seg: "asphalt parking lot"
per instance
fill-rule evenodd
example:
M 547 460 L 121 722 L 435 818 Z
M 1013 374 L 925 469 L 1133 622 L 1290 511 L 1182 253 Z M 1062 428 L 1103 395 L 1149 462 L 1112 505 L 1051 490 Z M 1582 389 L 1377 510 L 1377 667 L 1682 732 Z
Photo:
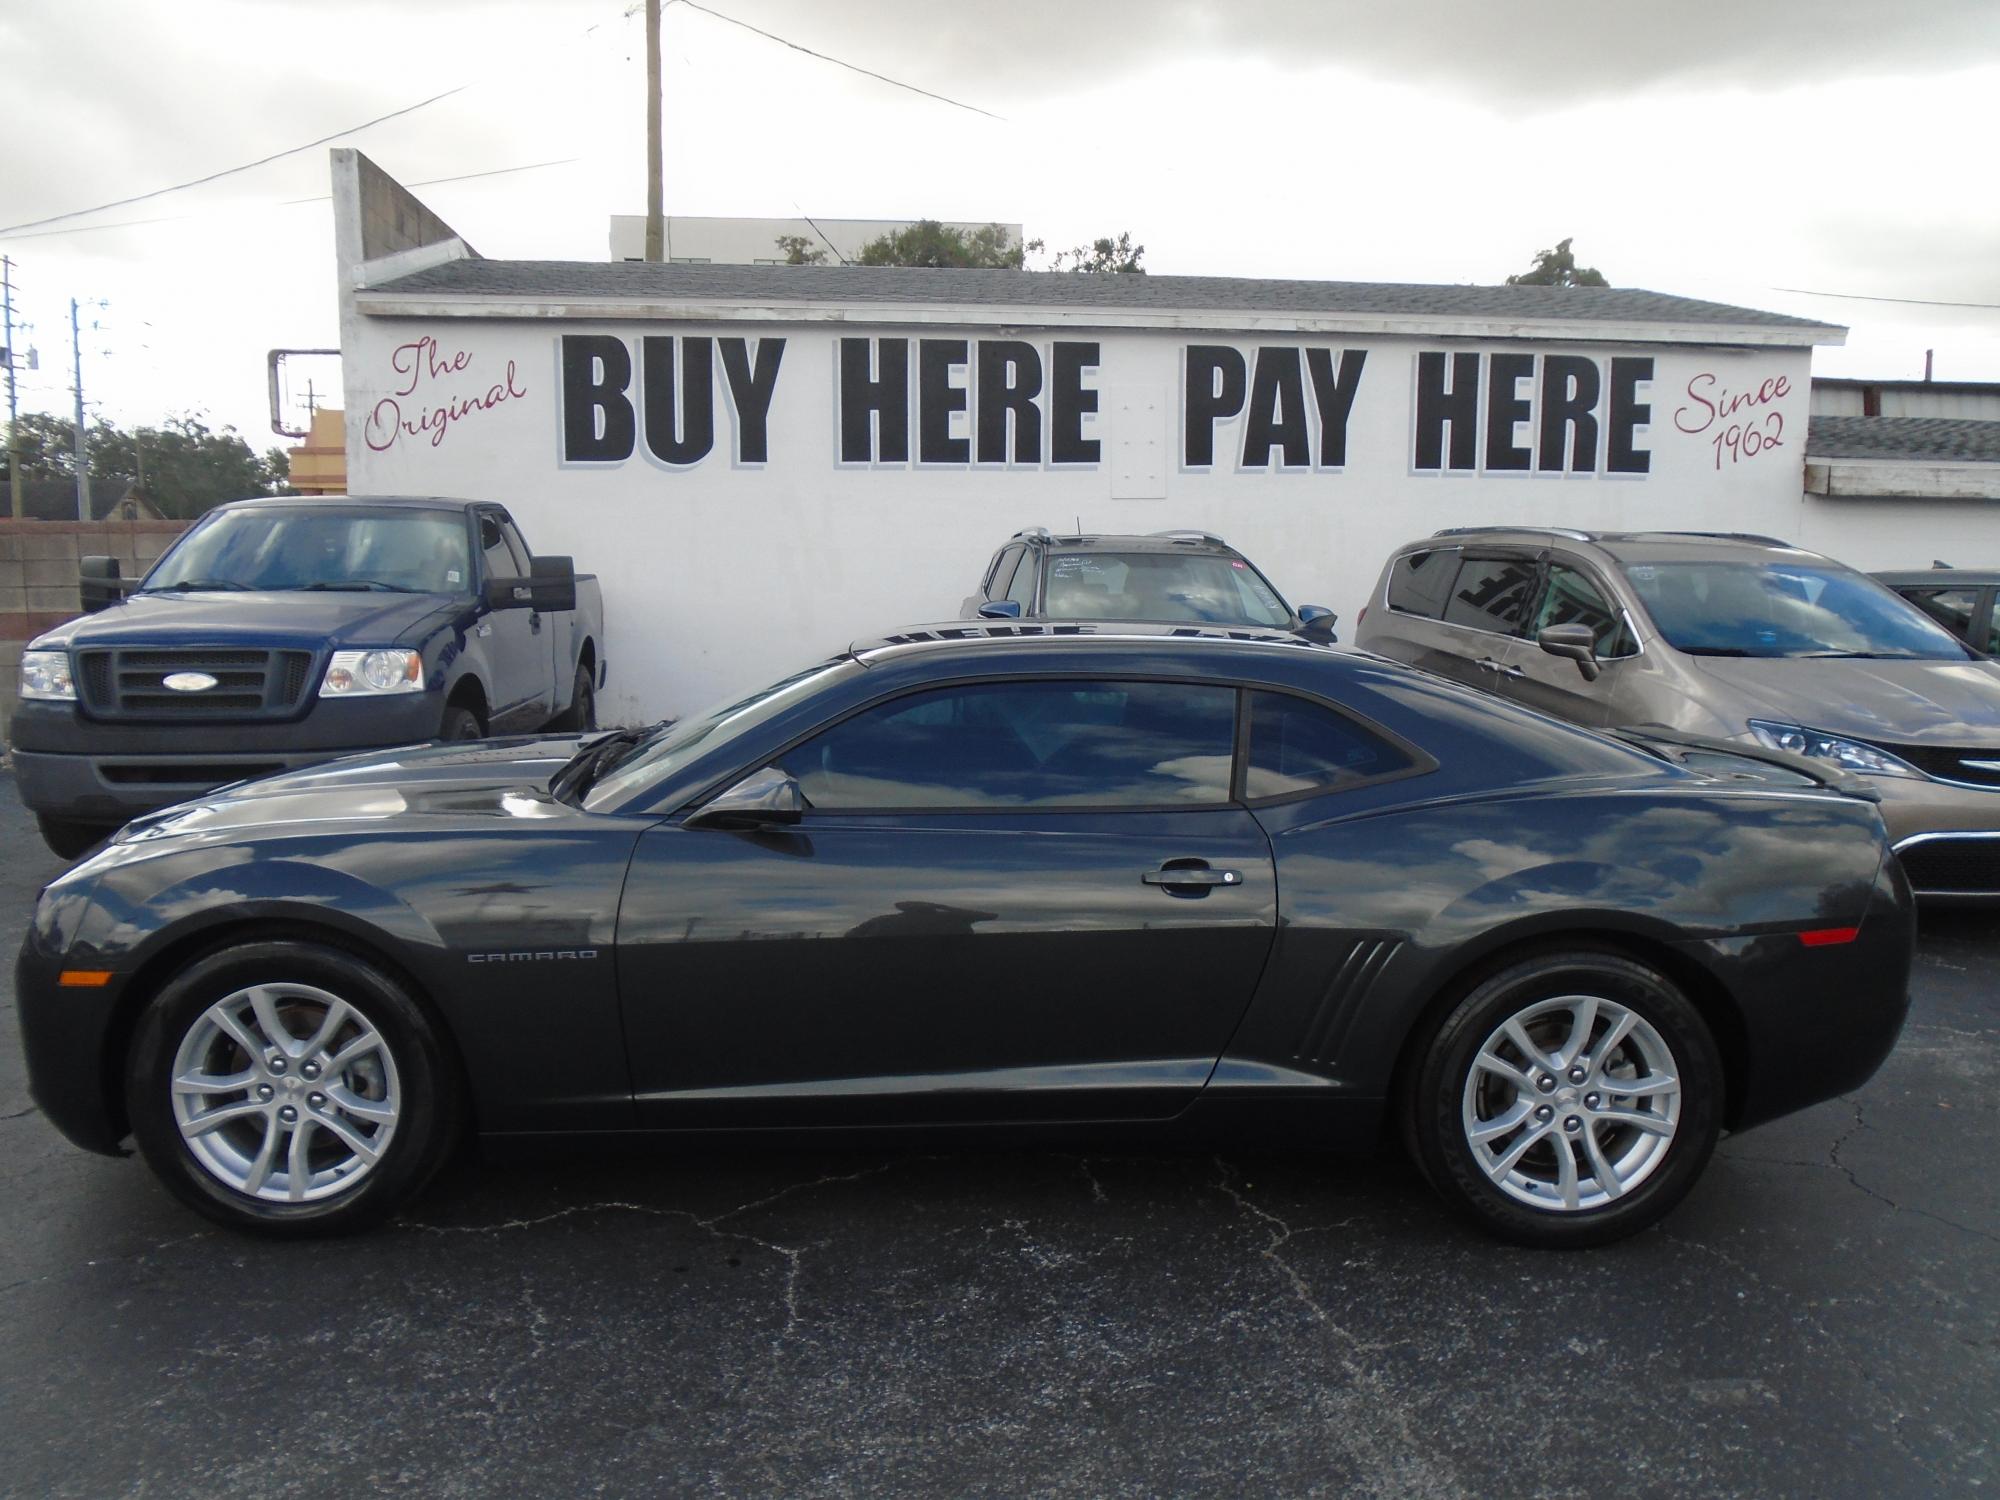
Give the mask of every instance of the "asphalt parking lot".
M 1397 1161 L 1337 1163 L 1304 1156 L 974 1152 L 657 1158 L 502 1169 L 463 1163 L 390 1228 L 358 1240 L 279 1247 L 226 1235 L 174 1205 L 140 1165 L 77 1152 L 40 1118 L 26 1095 L 7 966 L 0 1026 L 0 1492 L 25 1495 L 846 1493 L 1161 1494 L 1208 1490 L 1384 1495 L 1948 1494 L 2000 1480 L 2000 1105 L 2000 920 L 1943 913 L 1926 919 L 1909 1028 L 1880 1075 L 1856 1095 L 1726 1142 L 1691 1200 L 1662 1227 L 1612 1250 L 1558 1255 L 1501 1248 L 1458 1227 Z M 0 774 L 0 931 L 13 943 L 40 883 L 58 870 Z

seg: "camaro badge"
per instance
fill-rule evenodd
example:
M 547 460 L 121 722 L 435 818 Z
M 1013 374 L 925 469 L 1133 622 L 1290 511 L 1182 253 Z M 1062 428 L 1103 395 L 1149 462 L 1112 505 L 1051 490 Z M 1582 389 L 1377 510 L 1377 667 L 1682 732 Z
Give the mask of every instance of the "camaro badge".
M 201 692 L 217 686 L 218 679 L 209 674 L 200 672 L 178 672 L 162 677 L 162 686 L 177 692 Z

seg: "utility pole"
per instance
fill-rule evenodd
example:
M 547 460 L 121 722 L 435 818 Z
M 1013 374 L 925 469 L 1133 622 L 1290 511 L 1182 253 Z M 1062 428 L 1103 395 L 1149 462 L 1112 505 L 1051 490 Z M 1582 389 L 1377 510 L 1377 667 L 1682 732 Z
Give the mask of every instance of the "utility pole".
M 661 0 L 646 0 L 648 204 L 644 255 L 647 262 L 657 263 L 664 260 L 663 179 L 661 95 Z
M 15 362 L 11 275 L 12 258 L 0 257 L 0 287 L 4 287 L 5 327 L 5 348 L 8 406 L 7 452 L 10 480 L 11 514 L 17 521 L 24 517 L 23 481 L 21 476 L 18 425 L 18 404 Z
M 92 511 L 88 462 L 88 441 L 86 429 L 81 368 L 81 353 L 78 302 L 72 297 L 70 305 L 73 347 L 74 397 L 74 457 L 76 476 L 78 520 L 92 520 Z

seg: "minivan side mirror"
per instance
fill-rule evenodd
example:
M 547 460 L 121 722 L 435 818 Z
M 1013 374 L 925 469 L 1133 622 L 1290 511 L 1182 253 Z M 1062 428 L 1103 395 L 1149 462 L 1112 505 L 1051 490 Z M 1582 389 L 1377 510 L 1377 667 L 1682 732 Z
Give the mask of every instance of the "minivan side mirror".
M 1018 601 L 1010 599 L 1002 599 L 981 603 L 977 610 L 977 617 L 987 619 L 1009 619 L 1018 620 L 1022 614 L 1022 607 Z
M 1594 683 L 1601 674 L 1601 667 L 1594 650 L 1595 635 L 1589 626 L 1579 623 L 1547 626 L 1536 635 L 1537 643 L 1545 653 L 1575 661 L 1585 681 Z
M 1299 633 L 1312 640 L 1330 642 L 1337 640 L 1334 631 L 1338 616 L 1328 607 L 1307 604 L 1299 606 L 1297 612 L 1301 624 Z
M 796 780 L 777 766 L 768 766 L 753 772 L 713 798 L 686 818 L 684 826 L 691 828 L 750 829 L 799 823 L 809 804 Z
M 120 602 L 125 597 L 119 559 L 111 556 L 85 556 L 79 562 L 79 588 L 81 608 L 86 613 L 97 612 Z

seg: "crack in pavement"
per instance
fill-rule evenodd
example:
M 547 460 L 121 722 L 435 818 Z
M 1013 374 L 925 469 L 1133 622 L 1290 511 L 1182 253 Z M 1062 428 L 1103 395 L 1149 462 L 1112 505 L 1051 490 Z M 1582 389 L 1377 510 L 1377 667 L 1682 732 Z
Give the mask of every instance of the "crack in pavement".
M 1851 1138 L 1864 1131 L 1871 1131 L 1875 1128 L 1866 1121 L 1862 1101 L 1852 1096 L 1841 1096 L 1854 1110 L 1854 1121 L 1829 1147 L 1827 1164 L 1841 1173 L 1850 1185 L 1864 1195 L 1888 1207 L 1892 1212 L 1912 1214 L 1991 1243 L 2000 1244 L 2000 1236 L 1916 1206 L 1903 1204 L 1861 1182 L 1854 1169 L 1841 1159 L 1841 1152 Z

